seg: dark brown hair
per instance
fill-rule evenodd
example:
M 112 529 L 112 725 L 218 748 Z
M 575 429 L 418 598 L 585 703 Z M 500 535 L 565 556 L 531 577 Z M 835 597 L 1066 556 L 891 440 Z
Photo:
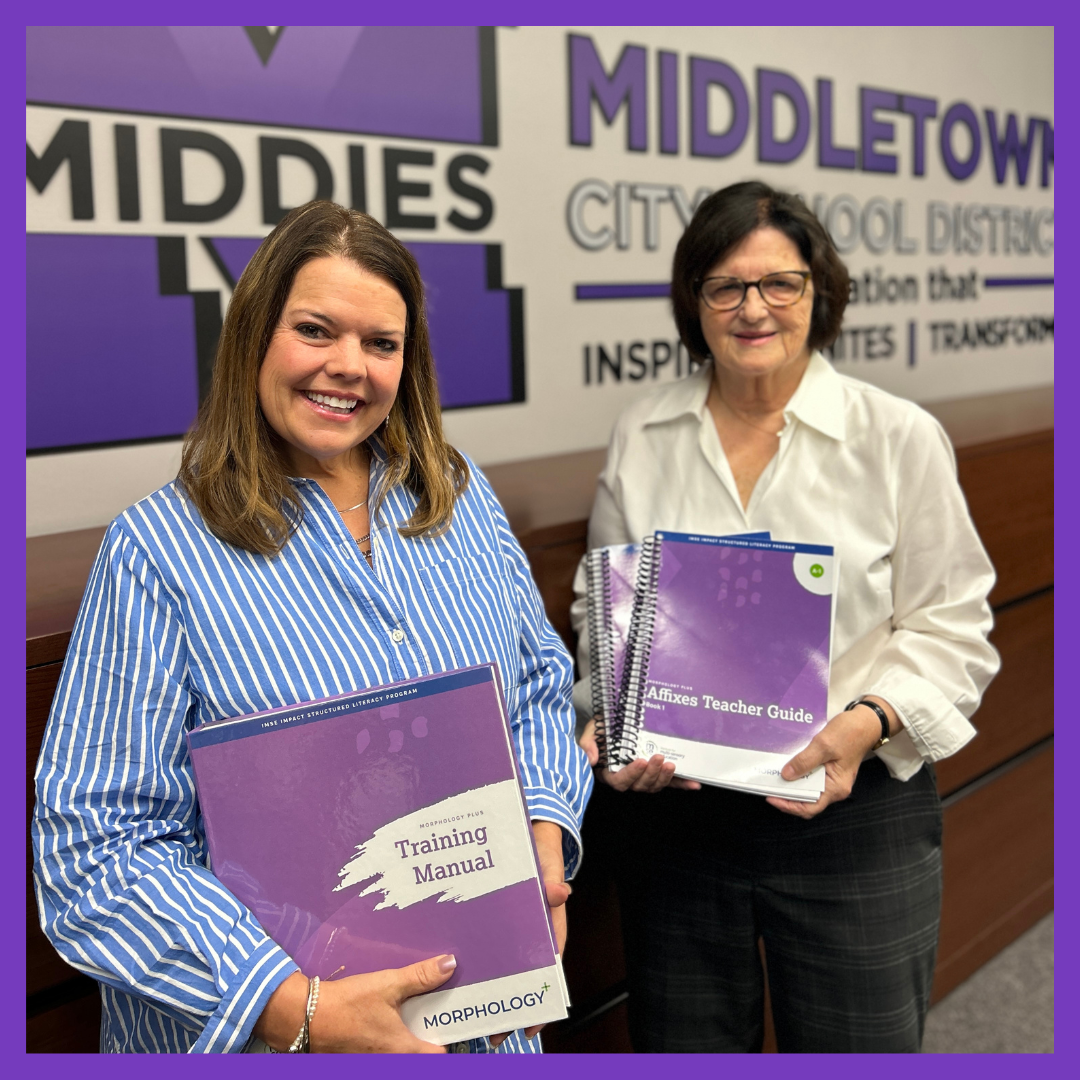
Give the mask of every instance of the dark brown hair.
M 811 351 L 830 345 L 839 334 L 850 287 L 848 272 L 824 227 L 799 197 L 775 190 L 761 181 L 747 181 L 723 188 L 704 199 L 678 243 L 674 259 L 671 293 L 675 319 L 681 339 L 694 359 L 703 360 L 711 353 L 702 333 L 699 314 L 699 290 L 707 272 L 755 230 L 771 226 L 793 241 L 811 272 L 813 285 L 813 306 L 808 341 Z
M 405 302 L 407 314 L 402 375 L 397 395 L 379 436 L 389 459 L 385 480 L 372 501 L 372 520 L 386 492 L 400 482 L 415 492 L 420 500 L 410 520 L 398 528 L 403 536 L 438 535 L 450 527 L 455 499 L 465 490 L 470 476 L 466 461 L 443 437 L 439 399 L 425 311 L 423 283 L 414 257 L 390 232 L 368 215 L 325 201 L 314 201 L 289 212 L 258 248 L 235 287 L 218 346 L 211 388 L 185 441 L 178 479 L 215 536 L 246 550 L 266 555 L 278 554 L 299 523 L 303 513 L 280 454 L 280 439 L 265 421 L 258 399 L 258 373 L 298 270 L 310 260 L 328 256 L 342 257 L 393 285 Z

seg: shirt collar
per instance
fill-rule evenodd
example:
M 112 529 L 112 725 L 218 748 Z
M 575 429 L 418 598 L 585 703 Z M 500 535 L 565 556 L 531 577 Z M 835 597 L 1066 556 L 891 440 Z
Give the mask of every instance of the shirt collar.
M 692 415 L 702 419 L 712 376 L 712 362 L 704 364 L 694 372 L 673 383 L 667 388 L 667 392 L 659 395 L 655 398 L 653 406 L 645 420 L 646 425 L 668 422 L 684 415 Z
M 846 433 L 844 398 L 842 381 L 829 362 L 818 350 L 811 355 L 807 369 L 796 391 L 785 408 L 785 412 L 829 437 L 842 442 Z M 706 363 L 695 372 L 671 385 L 669 392 L 660 396 L 645 420 L 646 424 L 664 423 L 688 414 L 703 419 L 713 368 L 711 363 Z
M 845 404 L 842 380 L 830 363 L 819 351 L 814 351 L 811 356 L 807 369 L 796 391 L 785 408 L 785 413 L 791 415 L 825 435 L 841 442 L 846 438 Z

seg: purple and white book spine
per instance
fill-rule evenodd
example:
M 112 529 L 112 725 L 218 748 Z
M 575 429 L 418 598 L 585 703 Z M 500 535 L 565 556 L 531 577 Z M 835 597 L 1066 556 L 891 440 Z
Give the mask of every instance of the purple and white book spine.
M 519 776 L 498 673 L 491 664 L 208 724 L 187 734 L 214 874 L 244 903 L 305 974 L 327 980 L 404 965 L 449 952 L 458 958 L 454 976 L 438 990 L 406 1000 L 401 1009 L 405 1024 L 420 1038 L 443 1044 L 564 1018 L 568 999 Z
M 643 547 L 638 585 L 639 602 L 631 631 L 632 649 L 622 694 L 622 762 L 659 753 L 676 762 L 676 774 L 720 786 L 813 802 L 825 788 L 822 769 L 798 781 L 782 781 L 779 769 L 826 724 L 837 557 L 831 546 L 665 532 L 658 532 Z
M 608 759 L 608 746 L 613 739 L 617 740 L 616 719 L 618 711 L 618 700 L 635 598 L 635 590 L 640 544 L 626 544 L 593 549 L 586 556 L 587 597 L 592 705 L 597 724 L 597 739 L 601 762 Z

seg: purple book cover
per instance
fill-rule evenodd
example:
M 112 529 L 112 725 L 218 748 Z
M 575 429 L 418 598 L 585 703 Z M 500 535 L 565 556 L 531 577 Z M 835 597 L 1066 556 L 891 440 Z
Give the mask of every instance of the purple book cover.
M 214 874 L 243 902 L 306 975 L 328 979 L 401 966 L 448 952 L 458 957 L 457 971 L 439 990 L 407 1001 L 401 1013 L 416 1035 L 440 1043 L 526 1026 L 565 1016 L 564 988 L 496 669 L 488 665 L 205 725 L 187 734 Z
M 826 723 L 833 605 L 834 555 L 833 547 L 751 539 L 657 532 L 648 554 L 642 557 L 642 581 L 648 581 L 652 611 L 647 603 L 635 658 L 636 670 L 628 681 L 625 722 L 642 757 L 658 751 L 676 760 L 678 773 L 713 782 L 799 797 L 792 786 L 778 779 L 779 767 L 810 740 Z M 724 772 L 730 762 L 755 774 L 729 777 Z M 723 755 L 700 746 L 725 748 Z
M 594 548 L 587 557 L 591 564 L 587 572 L 590 634 L 594 713 L 613 721 L 616 715 L 635 603 L 641 543 Z M 741 539 L 770 539 L 770 534 L 766 531 L 740 534 Z

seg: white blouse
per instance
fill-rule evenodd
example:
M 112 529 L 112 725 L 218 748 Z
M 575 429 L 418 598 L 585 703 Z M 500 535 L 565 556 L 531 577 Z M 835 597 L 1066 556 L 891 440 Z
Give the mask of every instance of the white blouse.
M 958 481 L 952 447 L 940 424 L 919 406 L 839 373 L 816 351 L 787 407 L 777 453 L 761 475 L 745 510 L 706 403 L 712 372 L 711 363 L 626 410 L 616 421 L 589 524 L 588 548 L 639 541 L 659 529 L 719 535 L 768 529 L 774 539 L 835 546 L 840 565 L 828 706 L 831 716 L 861 694 L 879 695 L 894 707 L 905 729 L 876 752 L 896 778 L 906 781 L 923 765 L 955 753 L 976 734 L 969 720 L 1001 662 L 987 639 L 993 618 L 986 598 L 996 577 L 970 518 Z M 579 715 L 590 712 L 584 564 L 576 575 L 572 622 L 579 635 L 578 662 L 585 677 L 574 689 Z

